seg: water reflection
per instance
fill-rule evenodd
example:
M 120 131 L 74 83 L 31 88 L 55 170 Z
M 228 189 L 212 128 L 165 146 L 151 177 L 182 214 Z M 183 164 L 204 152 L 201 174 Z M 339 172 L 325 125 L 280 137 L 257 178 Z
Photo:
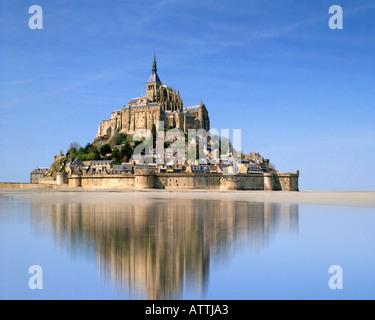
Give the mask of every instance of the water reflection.
M 110 201 L 96 197 L 84 198 L 73 198 L 66 196 L 62 198 L 31 202 L 31 223 L 33 233 L 52 232 L 58 247 L 66 249 L 73 256 L 93 256 L 97 261 L 100 278 L 115 289 L 127 294 L 154 299 L 179 299 L 185 287 L 193 287 L 203 291 L 207 287 L 211 262 L 228 261 L 239 248 L 248 247 L 255 251 L 262 250 L 279 231 L 298 232 L 298 206 L 262 203 L 252 203 L 210 200 L 191 200 L 135 199 L 123 201 L 114 198 Z

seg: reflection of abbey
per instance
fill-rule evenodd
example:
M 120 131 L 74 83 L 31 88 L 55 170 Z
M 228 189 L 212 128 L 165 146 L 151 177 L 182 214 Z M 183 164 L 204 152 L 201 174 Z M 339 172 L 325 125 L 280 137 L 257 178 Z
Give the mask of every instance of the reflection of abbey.
M 134 98 L 125 106 L 120 110 L 112 112 L 110 119 L 100 123 L 97 134 L 96 142 L 106 142 L 117 132 L 132 134 L 139 129 L 146 129 L 151 130 L 153 125 L 157 126 L 158 121 L 163 121 L 166 128 L 171 127 L 179 129 L 186 133 L 190 129 L 197 129 L 204 128 L 207 132 L 210 128 L 210 122 L 207 110 L 205 106 L 201 101 L 199 105 L 183 108 L 183 99 L 182 101 L 179 91 L 174 90 L 166 85 L 163 85 L 157 73 L 156 59 L 154 58 L 152 73 L 146 85 L 146 96 Z
M 65 248 L 72 257 L 83 256 L 92 257 L 92 262 L 96 261 L 99 274 L 102 281 L 110 285 L 120 293 L 133 295 L 141 299 L 180 299 L 186 289 L 206 290 L 210 277 L 210 268 L 220 261 L 231 261 L 236 253 L 248 248 L 255 253 L 265 248 L 281 233 L 297 234 L 299 226 L 298 205 L 208 200 L 183 199 L 166 201 L 156 201 L 149 198 L 134 198 L 130 195 L 87 193 L 75 197 L 68 193 L 58 193 L 52 195 L 46 204 L 38 199 L 43 196 L 32 195 L 30 210 L 31 226 L 36 233 L 41 234 L 46 233 L 53 234 L 58 247 Z M 84 247 L 77 239 L 84 241 Z

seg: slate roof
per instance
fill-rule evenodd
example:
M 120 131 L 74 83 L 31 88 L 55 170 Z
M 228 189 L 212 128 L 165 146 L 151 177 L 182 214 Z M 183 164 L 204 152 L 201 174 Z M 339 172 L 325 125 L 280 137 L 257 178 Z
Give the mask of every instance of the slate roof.
M 149 106 L 157 106 L 160 104 L 156 102 L 152 102 L 152 103 L 138 105 L 130 106 L 132 107 L 128 106 L 123 107 L 126 109 L 133 108 L 137 108 Z
M 115 165 L 113 168 L 112 172 L 113 174 L 125 172 L 131 172 L 132 170 L 132 164 L 130 163 L 124 163 L 120 165 Z
M 184 111 L 184 114 L 189 117 L 195 117 L 193 115 L 186 111 Z
M 111 165 L 113 162 L 113 160 L 96 160 L 92 162 L 92 165 Z
M 132 163 L 123 163 L 120 165 L 115 165 L 113 168 L 112 174 L 113 173 L 118 173 L 127 172 L 131 172 L 133 168 L 133 167 Z
M 83 164 L 82 160 L 78 159 L 75 159 L 74 161 L 69 164 L 70 165 L 76 166 L 80 166 L 80 167 L 84 166 L 84 162 Z
M 256 165 L 252 165 L 251 163 L 248 167 L 248 172 L 250 172 L 261 173 L 263 171 Z
M 133 167 L 132 163 L 125 163 L 121 164 L 121 165 L 123 169 L 124 170 L 131 171 Z
M 46 174 L 48 172 L 49 168 L 40 168 L 38 167 L 34 169 L 31 173 L 32 174 Z
M 152 73 L 147 83 L 161 83 L 161 81 L 157 73 L 158 72 L 152 72 Z
M 199 111 L 200 105 L 198 105 L 196 106 L 185 107 L 184 109 L 184 112 L 194 112 Z

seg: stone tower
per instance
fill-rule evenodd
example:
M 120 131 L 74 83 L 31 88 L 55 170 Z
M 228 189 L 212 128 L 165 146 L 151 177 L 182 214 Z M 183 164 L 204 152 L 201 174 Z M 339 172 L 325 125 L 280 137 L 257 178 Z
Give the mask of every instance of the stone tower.
M 134 134 L 137 129 L 147 129 L 151 130 L 153 126 L 158 124 L 158 122 L 163 121 L 165 128 L 177 128 L 183 130 L 185 134 L 190 129 L 198 129 L 202 128 L 208 131 L 210 127 L 210 123 L 207 109 L 202 102 L 198 105 L 188 107 L 184 107 L 180 92 L 166 85 L 163 85 L 157 73 L 157 66 L 155 52 L 154 57 L 151 76 L 149 78 L 146 85 L 146 96 L 143 95 L 139 97 L 131 99 L 122 109 L 113 111 L 109 120 L 105 120 L 101 122 L 98 129 L 96 138 L 94 142 L 95 146 L 99 146 L 111 142 L 116 133 Z
M 154 59 L 152 69 L 152 73 L 146 85 L 146 97 L 151 100 L 153 101 L 155 100 L 156 92 L 162 84 L 159 77 L 158 76 L 157 71 L 157 67 L 155 53 L 154 54 Z

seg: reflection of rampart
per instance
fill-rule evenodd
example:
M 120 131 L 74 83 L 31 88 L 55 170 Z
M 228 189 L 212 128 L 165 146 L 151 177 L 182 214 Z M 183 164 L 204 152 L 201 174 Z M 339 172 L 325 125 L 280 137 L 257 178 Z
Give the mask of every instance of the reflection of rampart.
M 146 200 L 110 204 L 98 201 L 71 201 L 67 195 L 63 201 L 52 201 L 48 204 L 32 204 L 31 213 L 33 231 L 40 232 L 43 227 L 54 233 L 57 244 L 69 250 L 74 255 L 96 254 L 100 277 L 118 290 L 145 296 L 149 299 L 178 299 L 184 287 L 191 285 L 204 289 L 208 279 L 211 258 L 230 258 L 237 246 L 250 245 L 252 249 L 258 250 L 267 245 L 270 238 L 281 229 L 294 232 L 298 231 L 298 206 L 223 201 L 183 200 Z

